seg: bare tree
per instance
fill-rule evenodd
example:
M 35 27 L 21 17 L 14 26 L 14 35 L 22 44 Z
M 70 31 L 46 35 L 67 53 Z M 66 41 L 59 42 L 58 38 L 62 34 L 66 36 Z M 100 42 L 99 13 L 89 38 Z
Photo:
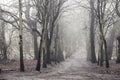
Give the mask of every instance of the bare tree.
M 54 34 L 53 30 L 54 32 L 54 27 L 55 27 L 58 20 L 61 14 L 62 8 L 63 5 L 65 1 L 63 0 L 51 0 L 53 1 L 49 0 L 43 0 L 45 1 L 41 0 L 37 0 L 36 3 L 38 13 L 37 14 L 39 21 L 42 27 L 42 34 L 41 38 L 39 51 L 39 56 L 37 64 L 37 66 L 36 70 L 40 71 L 38 70 L 40 70 L 40 66 L 41 62 L 40 63 L 41 58 L 40 58 L 41 56 L 40 55 L 43 54 L 43 66 L 44 68 L 47 67 L 47 63 L 49 63 L 50 65 L 51 61 L 50 57 L 51 53 L 50 54 L 51 50 L 50 49 L 53 37 L 53 32 Z
M 23 26 L 22 19 L 22 2 L 21 1 L 23 0 L 19 0 L 19 26 L 20 24 L 19 28 L 20 32 L 19 33 L 20 43 L 19 41 L 20 53 L 20 71 L 23 72 L 24 72 L 24 61 L 23 58 L 24 60 L 23 55 L 23 40 L 22 33 L 23 35 L 22 31 L 23 29 L 22 24 Z
M 117 37 L 118 43 L 118 47 L 117 58 L 116 63 L 120 63 L 120 40 L 119 36 Z M 119 6 L 120 1 L 118 0 L 116 0 L 116 6 L 115 7 L 116 13 L 120 18 Z
M 95 9 L 94 4 L 94 0 L 90 0 L 90 6 L 91 10 L 90 8 L 91 11 L 90 16 L 91 14 L 91 18 L 90 22 L 91 20 L 90 25 L 90 52 L 88 54 L 88 59 L 89 61 L 89 58 L 92 63 L 96 63 L 96 59 L 95 48 L 95 27 L 94 29 L 95 21 L 95 11 L 94 7 Z
M 106 1 L 97 0 L 97 11 L 96 9 L 97 13 L 97 17 L 99 30 L 99 34 L 100 44 L 99 43 L 100 47 L 100 55 L 99 53 L 100 56 L 99 57 L 100 61 L 99 59 L 100 65 L 101 66 L 103 66 L 103 62 L 105 57 L 105 62 L 107 69 L 109 67 L 109 63 L 108 54 L 109 54 L 107 49 L 108 49 L 107 45 L 106 34 L 108 30 L 109 27 L 115 23 L 113 22 L 115 22 L 113 18 L 115 18 L 114 13 L 114 7 L 112 3 L 112 1 L 110 1 L 104 0 Z M 108 5 L 109 3 L 110 5 L 111 10 L 107 7 Z M 112 9 L 111 7 L 112 5 Z
M 31 34 L 33 35 L 34 49 L 34 59 L 37 59 L 38 57 L 38 41 L 37 43 L 38 36 L 36 36 L 41 33 L 37 30 L 37 20 L 35 19 L 31 19 L 30 12 L 30 10 L 32 6 L 30 3 L 30 1 L 28 1 L 30 0 L 26 1 L 26 5 L 25 16 L 27 20 L 26 19 L 27 23 L 27 24 L 30 29 Z M 37 34 L 37 33 L 38 33 L 39 34 Z M 41 35 L 39 35 L 39 36 L 40 36 Z

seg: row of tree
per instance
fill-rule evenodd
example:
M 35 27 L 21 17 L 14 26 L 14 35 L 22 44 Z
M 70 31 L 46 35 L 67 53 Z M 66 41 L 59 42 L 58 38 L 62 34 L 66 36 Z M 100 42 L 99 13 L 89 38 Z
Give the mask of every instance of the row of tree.
M 23 38 L 25 30 L 29 31 L 32 36 L 33 36 L 34 52 L 34 59 L 37 60 L 36 69 L 38 71 L 40 71 L 42 65 L 44 67 L 42 68 L 47 68 L 47 64 L 51 64 L 54 61 L 56 63 L 60 62 L 64 60 L 62 46 L 62 37 L 61 39 L 60 34 L 59 19 L 60 19 L 62 14 L 65 12 L 65 8 L 66 6 L 64 5 L 67 0 L 30 0 L 20 0 L 16 1 L 19 3 L 19 17 L 18 15 L 6 10 L 2 9 L 2 8 L 0 9 L 1 15 L 0 20 L 3 21 L 2 26 L 0 30 L 1 30 L 1 34 L 0 36 L 2 36 L 0 40 L 0 45 L 5 45 L 0 47 L 1 53 L 0 58 L 3 59 L 2 57 L 4 57 L 4 60 L 7 60 L 8 58 L 8 53 L 7 55 L 8 48 L 11 43 L 11 39 L 13 34 L 12 33 L 10 39 L 9 44 L 5 44 L 8 42 L 5 39 L 5 25 L 3 24 L 11 24 L 14 29 L 12 32 L 15 30 L 19 31 L 19 43 L 20 61 L 20 71 L 25 71 L 24 66 L 24 49 L 23 45 L 25 45 L 23 41 Z M 31 12 L 30 12 L 33 7 L 35 11 L 36 9 L 35 17 L 33 16 L 31 16 Z M 9 19 L 4 17 L 2 17 L 6 15 L 12 17 Z M 22 16 L 25 15 L 25 18 Z
M 93 63 L 98 63 L 98 65 L 103 66 L 105 60 L 105 65 L 108 69 L 109 65 L 109 60 L 111 60 L 112 56 L 113 49 L 113 45 L 115 41 L 115 39 L 117 36 L 115 34 L 115 28 L 117 31 L 117 27 L 115 27 L 116 23 L 118 23 L 119 19 L 117 18 L 119 15 L 119 0 L 91 0 L 89 1 L 90 5 L 89 9 L 90 13 L 90 26 L 89 33 L 90 31 L 89 39 L 90 45 L 88 49 L 88 60 L 89 60 Z M 119 63 L 120 61 L 118 61 L 119 59 L 119 55 L 117 55 L 117 61 L 115 62 Z M 97 59 L 96 56 L 96 55 L 98 55 Z M 119 52 L 116 53 L 120 54 Z M 97 49 L 97 53 L 96 51 Z
M 34 31 L 38 33 L 39 33 L 40 39 L 39 48 L 37 48 L 37 44 L 39 44 L 35 42 L 37 42 L 37 40 L 35 36 L 37 35 L 34 35 L 34 46 L 36 50 L 35 51 L 35 59 L 37 59 L 37 63 L 36 68 L 37 71 L 41 71 L 40 70 L 42 64 L 43 68 L 47 68 L 47 64 L 51 64 L 51 53 L 55 55 L 55 56 L 52 55 L 52 57 L 54 57 L 54 59 L 58 59 L 54 61 L 56 61 L 59 62 L 64 60 L 61 48 L 60 46 L 61 44 L 59 36 L 59 27 L 58 22 L 60 17 L 63 12 L 64 2 L 65 4 L 66 0 L 34 0 L 35 5 L 37 12 L 36 16 L 37 16 L 34 20 L 34 21 L 30 19 L 30 14 L 29 12 L 30 8 L 30 4 L 29 2 L 26 10 L 26 17 L 28 26 L 32 29 L 33 33 Z M 21 58 L 20 61 L 22 64 L 20 64 L 20 70 L 23 71 L 24 71 L 23 54 L 21 54 L 20 57 Z M 52 46 L 54 46 L 54 54 L 53 52 L 51 49 Z M 37 27 L 37 22 L 40 26 Z M 38 29 L 41 29 L 41 31 L 40 33 Z M 24 52 L 20 50 L 20 53 Z M 54 43 L 52 42 L 53 40 L 54 42 Z M 59 56 L 58 58 L 56 57 Z M 32 25 L 34 26 L 31 26 Z

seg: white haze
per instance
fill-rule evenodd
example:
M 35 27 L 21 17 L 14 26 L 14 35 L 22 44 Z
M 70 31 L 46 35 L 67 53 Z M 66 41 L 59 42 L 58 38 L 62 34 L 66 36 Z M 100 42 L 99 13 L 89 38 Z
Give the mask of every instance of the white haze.
M 89 21 L 89 17 L 88 12 L 85 8 L 78 6 L 79 4 L 72 0 L 68 0 L 70 1 L 66 4 L 70 5 L 70 7 L 72 8 L 68 9 L 68 11 L 64 13 L 62 18 L 60 22 L 60 28 L 61 26 L 63 30 L 64 29 L 63 33 L 61 33 L 65 36 L 63 36 L 65 40 L 64 41 L 65 43 L 63 44 L 67 46 L 68 47 L 69 47 L 73 54 L 76 53 L 78 52 L 79 54 L 76 55 L 77 54 L 75 54 L 76 56 L 77 57 L 83 58 L 84 57 L 85 59 L 86 55 L 86 52 L 87 54 L 86 49 L 86 38 L 87 34 L 86 33 L 87 31 L 86 26 L 88 25 Z M 71 40 L 72 44 L 69 46 Z M 85 0 L 84 2 L 83 6 L 85 4 Z
M 77 1 L 81 1 L 79 0 L 68 0 L 68 3 L 67 1 L 66 5 L 70 5 L 70 9 L 66 10 L 68 11 L 64 13 L 61 18 L 60 21 L 59 25 L 62 30 L 63 28 L 63 32 L 61 34 L 64 39 L 64 43 L 63 41 L 65 47 L 67 47 L 67 51 L 64 50 L 65 53 L 70 54 L 68 53 L 74 54 L 78 57 L 82 57 L 80 58 L 86 57 L 86 35 L 87 37 L 86 31 L 86 27 L 88 24 L 89 20 L 88 17 L 89 19 L 88 11 L 86 9 L 79 6 L 77 5 L 79 4 L 75 2 Z M 15 3 L 17 3 L 18 0 L 0 0 L 0 4 L 4 4 L 5 5 L 7 4 L 7 7 L 6 6 L 2 7 L 3 8 L 7 10 L 12 11 L 12 10 L 16 12 L 17 12 L 17 10 L 12 8 L 9 8 L 11 7 L 13 6 L 12 4 Z M 16 57 L 19 53 L 18 41 L 18 37 L 16 39 L 16 36 L 18 36 L 18 33 L 17 31 L 14 36 L 15 38 L 12 40 L 15 42 L 12 42 L 12 54 L 16 55 Z M 31 10 L 31 16 L 35 16 L 36 11 L 35 11 L 33 7 Z M 32 47 L 29 49 L 32 50 L 32 51 L 29 53 L 33 55 L 33 50 L 31 48 L 34 48 Z M 83 0 L 85 1 L 82 1 L 85 5 L 86 1 L 87 0 Z M 26 41 L 28 41 L 26 40 L 31 38 L 26 38 L 24 37 Z M 9 32 L 9 30 L 7 35 L 8 37 Z M 32 46 L 33 46 L 33 44 L 29 45 Z M 16 4 L 14 5 L 16 6 L 18 5 Z M 76 52 L 78 54 L 75 54 Z M 9 26 L 11 25 L 6 25 Z M 27 42 L 30 43 L 32 42 Z M 8 6 L 11 6 L 9 7 Z M 18 16 L 18 13 L 17 14 Z M 24 18 L 24 15 L 23 16 Z M 69 51 L 71 52 L 68 52 Z

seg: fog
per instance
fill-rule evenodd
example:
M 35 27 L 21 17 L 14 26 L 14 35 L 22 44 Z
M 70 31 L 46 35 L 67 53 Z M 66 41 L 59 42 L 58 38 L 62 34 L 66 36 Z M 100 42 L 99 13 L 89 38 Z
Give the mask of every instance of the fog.
M 78 0 L 74 1 L 72 0 L 68 0 L 64 6 L 69 6 L 67 7 L 66 7 L 65 12 L 63 12 L 60 18 L 59 23 L 60 28 L 61 32 L 61 35 L 63 39 L 64 51 L 64 55 L 69 54 L 73 54 L 77 52 L 78 50 L 81 57 L 84 55 L 85 55 L 86 51 L 86 38 L 87 34 L 86 27 L 88 24 L 89 18 L 88 11 L 84 8 L 78 5 L 82 4 L 76 1 Z M 29 43 L 27 45 L 25 44 L 24 47 L 25 47 L 24 50 L 24 54 L 27 56 L 28 54 L 28 58 L 32 58 L 33 56 L 33 50 L 34 52 L 33 48 L 32 39 L 30 33 L 25 30 L 24 39 L 23 37 L 24 43 L 25 43 Z M 16 59 L 19 58 L 19 51 L 18 42 L 19 40 L 17 36 L 19 35 L 18 32 L 19 31 L 15 31 L 13 36 L 10 50 L 10 55 L 11 57 Z M 18 16 L 17 4 L 15 4 L 19 1 L 15 0 L 14 1 L 8 0 L 2 0 L 0 1 L 1 7 L 5 10 L 7 10 L 11 12 L 15 12 L 13 13 Z M 7 24 L 6 27 L 7 28 L 9 29 L 7 30 L 6 31 L 6 39 L 8 42 L 9 44 L 9 39 L 10 35 L 8 34 L 12 33 L 9 31 L 12 29 L 11 25 Z M 36 11 L 33 7 L 32 9 L 31 7 L 30 12 L 31 19 L 35 17 L 36 13 Z M 87 3 L 84 1 L 81 3 L 84 5 Z M 6 17 L 6 15 L 4 16 L 8 19 L 11 19 L 11 17 Z M 23 13 L 23 19 L 25 15 Z M 30 48 L 26 46 L 32 46 Z M 27 49 L 25 49 L 25 48 L 29 48 Z M 84 52 L 84 53 L 81 52 L 85 51 Z M 29 38 L 29 42 L 28 40 Z M 29 54 L 28 52 L 29 50 Z M 24 3 L 24 0 L 23 1 Z M 24 8 L 23 9 L 24 11 Z M 39 40 L 38 41 L 39 43 Z
M 119 62 L 120 64 L 120 30 L 120 0 L 0 0 L 0 80 L 120 80 L 120 67 Z
M 77 1 L 70 0 L 67 2 L 69 3 L 65 5 L 69 5 L 68 4 L 71 5 L 70 9 L 65 9 L 68 10 L 64 13 L 63 14 L 60 21 L 60 27 L 63 31 L 62 33 L 64 40 L 63 39 L 64 43 L 64 44 L 67 48 L 68 46 L 68 51 L 72 51 L 68 53 L 73 53 L 73 54 L 78 52 L 79 54 L 75 56 L 85 57 L 86 55 L 86 42 L 87 30 L 87 26 L 89 22 L 89 19 L 88 10 L 83 7 L 79 6 L 82 3 L 78 3 Z

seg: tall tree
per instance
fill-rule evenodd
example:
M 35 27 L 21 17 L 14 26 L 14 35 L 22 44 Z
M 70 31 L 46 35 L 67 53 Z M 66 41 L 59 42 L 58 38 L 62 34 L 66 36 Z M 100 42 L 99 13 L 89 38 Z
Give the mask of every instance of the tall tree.
M 119 36 L 117 37 L 118 43 L 118 47 L 117 58 L 116 63 L 120 63 L 120 37 Z M 116 6 L 115 7 L 117 15 L 120 17 L 119 6 L 120 1 L 118 0 L 116 0 Z
M 50 50 L 53 37 L 54 29 L 54 28 L 56 25 L 61 13 L 62 6 L 65 1 L 63 0 L 51 0 L 53 1 L 49 0 L 43 0 L 45 1 L 41 0 L 37 0 L 36 2 L 37 8 L 38 13 L 37 14 L 39 21 L 41 21 L 40 25 L 42 26 L 41 40 L 39 41 L 41 42 L 40 45 L 41 45 L 39 49 L 40 49 L 39 52 L 40 52 L 39 55 L 44 54 L 43 55 L 43 67 L 45 68 L 47 67 L 47 63 L 49 63 L 50 65 L 51 61 L 51 55 L 50 57 L 51 53 L 51 48 Z M 40 69 L 40 66 L 39 66 L 37 66 L 41 64 L 39 63 L 40 61 L 40 55 L 38 59 L 39 61 L 38 63 L 37 61 L 37 64 L 36 70 L 41 70 Z M 39 69 L 37 68 L 39 67 L 39 68 Z
M 115 35 L 116 27 L 113 27 L 111 31 L 110 30 L 110 35 L 108 39 L 107 38 L 107 43 L 108 49 L 107 48 L 108 51 L 108 55 L 109 53 L 108 57 L 110 61 L 111 60 L 113 52 L 114 44 L 115 39 Z
M 51 1 L 50 2 L 50 6 L 49 13 L 50 11 L 49 16 L 50 14 L 49 20 L 49 24 L 51 24 L 47 27 L 49 27 L 47 35 L 48 35 L 47 42 L 48 42 L 47 45 L 47 62 L 48 64 L 51 63 L 50 54 L 51 56 L 51 49 L 50 51 L 51 47 L 50 49 L 52 41 L 54 32 L 54 28 L 56 27 L 58 20 L 59 22 L 60 15 L 64 12 L 62 8 L 62 7 L 67 0 L 53 0 Z
M 98 22 L 100 34 L 99 33 L 100 37 L 100 49 L 101 47 L 100 51 L 101 55 L 100 60 L 101 66 L 103 65 L 104 53 L 105 55 L 105 61 L 107 69 L 109 66 L 109 62 L 107 48 L 107 44 L 104 33 L 105 23 L 104 25 L 105 16 L 105 12 L 107 1 L 97 0 L 97 4 L 98 16 Z
M 37 14 L 39 21 L 43 22 L 41 23 L 40 23 L 42 27 L 42 31 L 40 43 L 38 57 L 36 68 L 37 71 L 40 71 L 41 65 L 41 54 L 43 54 L 43 67 L 47 67 L 46 58 L 46 50 L 47 52 L 46 47 L 46 34 L 47 28 L 48 22 L 47 24 L 48 18 L 47 12 L 48 14 L 47 10 L 48 12 L 47 7 L 48 9 L 48 3 L 49 1 L 48 0 L 42 1 L 44 0 L 36 0 L 35 3 L 36 1 L 37 12 L 38 10 Z
M 31 4 L 30 4 L 30 0 L 26 0 L 26 10 L 25 10 L 25 16 L 27 20 L 26 21 L 27 22 L 27 26 L 30 28 L 31 31 L 30 31 L 33 37 L 33 44 L 34 44 L 34 59 L 36 60 L 38 58 L 38 41 L 37 40 L 38 39 L 37 32 L 39 31 L 37 30 L 37 20 L 36 19 L 31 19 L 31 16 L 30 15 Z M 37 31 L 37 32 L 36 32 Z
M 88 54 L 88 61 L 89 59 L 92 63 L 96 63 L 96 59 L 95 48 L 95 27 L 94 29 L 95 21 L 95 13 L 94 9 L 95 11 L 94 6 L 94 0 L 90 0 L 90 11 L 91 9 L 90 16 L 91 14 L 90 18 L 91 18 L 90 22 L 91 20 L 90 25 L 90 52 Z
M 23 31 L 22 24 L 23 26 L 22 17 L 22 0 L 19 0 L 19 35 L 20 43 L 19 41 L 20 53 L 20 71 L 22 72 L 26 71 L 24 69 L 24 61 L 23 58 L 24 60 L 23 55 L 23 40 L 22 33 L 23 35 L 22 29 Z
M 6 60 L 8 59 L 7 54 L 7 48 L 5 34 L 5 23 L 6 22 L 2 21 L 0 23 L 1 28 L 0 26 L 0 35 L 1 39 L 0 37 L 0 42 L 1 48 L 0 46 L 1 50 L 0 48 L 1 51 L 1 54 L 3 54 L 3 59 Z M 0 18 L 3 18 L 3 13 L 0 13 Z

